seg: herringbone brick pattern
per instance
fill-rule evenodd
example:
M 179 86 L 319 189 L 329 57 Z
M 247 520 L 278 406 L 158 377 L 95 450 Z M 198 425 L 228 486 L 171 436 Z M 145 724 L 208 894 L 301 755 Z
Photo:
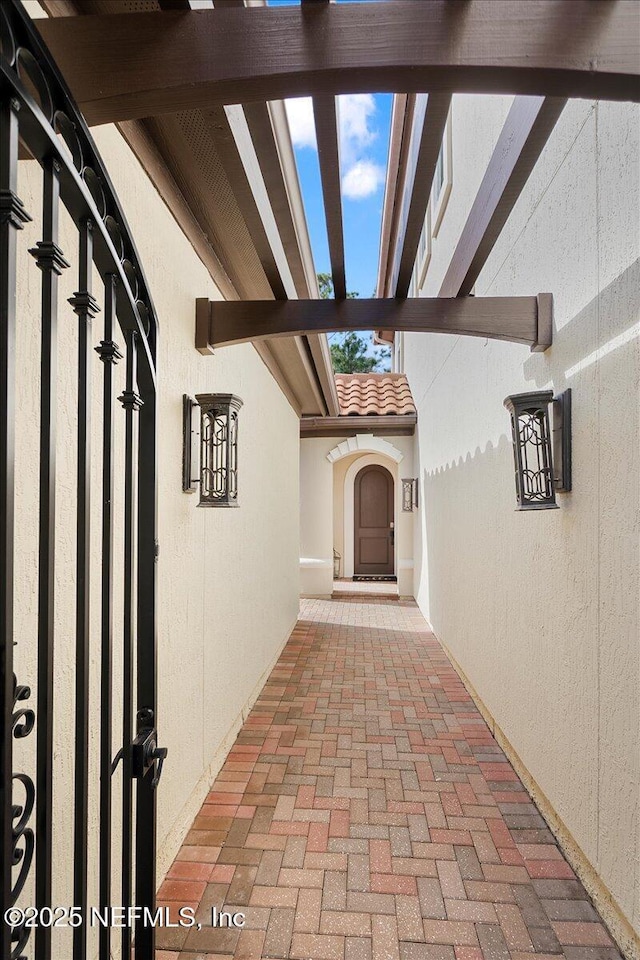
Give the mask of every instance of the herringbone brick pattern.
M 222 958 L 291 958 L 295 960 L 484 960 L 618 960 L 620 956 L 586 894 L 414 603 L 362 599 L 347 601 L 304 601 L 301 618 L 229 755 L 161 889 L 161 905 L 195 907 L 203 929 L 162 929 L 157 960 L 194 960 L 213 955 Z M 211 906 L 246 914 L 244 929 L 211 928 Z

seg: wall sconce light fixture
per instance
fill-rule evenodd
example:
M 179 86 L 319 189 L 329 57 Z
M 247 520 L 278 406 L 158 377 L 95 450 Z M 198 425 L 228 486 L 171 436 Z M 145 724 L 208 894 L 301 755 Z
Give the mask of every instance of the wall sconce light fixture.
M 182 488 L 184 492 L 194 492 L 199 483 L 199 506 L 211 506 L 232 507 L 238 506 L 238 463 L 237 454 L 238 432 L 238 413 L 243 403 L 239 397 L 229 394 L 198 394 L 194 400 L 187 395 L 183 395 L 183 469 Z M 199 476 L 193 478 L 194 462 L 194 441 L 199 438 L 200 457 L 199 464 Z M 194 429 L 193 420 L 194 407 L 200 408 L 199 429 Z
M 409 512 L 418 507 L 418 478 L 402 478 L 402 511 Z
M 571 390 L 567 389 L 556 398 L 551 390 L 512 395 L 506 398 L 504 404 L 511 416 L 517 503 L 517 510 L 557 509 L 556 494 L 571 491 Z

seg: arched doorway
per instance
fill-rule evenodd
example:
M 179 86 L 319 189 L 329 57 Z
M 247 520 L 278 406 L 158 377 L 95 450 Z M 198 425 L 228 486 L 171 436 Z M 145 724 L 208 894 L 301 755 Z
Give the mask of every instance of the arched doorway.
M 354 487 L 354 576 L 393 576 L 394 570 L 394 481 L 390 472 L 380 464 L 369 464 L 361 469 L 356 476 Z

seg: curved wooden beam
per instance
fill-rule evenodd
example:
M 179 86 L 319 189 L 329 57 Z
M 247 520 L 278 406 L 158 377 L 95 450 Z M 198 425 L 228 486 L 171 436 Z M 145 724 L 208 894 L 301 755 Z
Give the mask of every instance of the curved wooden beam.
M 376 328 L 414 332 L 434 332 L 481 337 L 523 343 L 540 352 L 551 345 L 552 313 L 552 299 L 550 294 L 541 294 L 536 297 L 522 297 L 378 299 L 258 301 L 211 301 L 200 299 L 196 301 L 196 348 L 202 353 L 212 353 L 212 348 L 246 342 L 306 334 L 368 330 Z
M 464 6 L 464 15 L 448 0 L 390 0 L 352 4 L 324 4 L 310 17 L 301 6 L 211 9 L 53 18 L 35 21 L 89 123 L 105 123 L 227 103 L 370 91 L 507 93 L 638 101 L 640 97 L 640 5 L 633 0 L 472 0 Z

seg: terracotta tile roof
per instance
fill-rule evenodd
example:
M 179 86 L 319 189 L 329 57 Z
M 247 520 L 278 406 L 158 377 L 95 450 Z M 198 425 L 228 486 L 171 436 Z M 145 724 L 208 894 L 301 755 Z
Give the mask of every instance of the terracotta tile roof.
M 416 410 L 406 376 L 400 373 L 363 373 L 359 374 L 336 374 L 335 378 L 341 416 L 361 416 L 408 415 L 415 414 Z

